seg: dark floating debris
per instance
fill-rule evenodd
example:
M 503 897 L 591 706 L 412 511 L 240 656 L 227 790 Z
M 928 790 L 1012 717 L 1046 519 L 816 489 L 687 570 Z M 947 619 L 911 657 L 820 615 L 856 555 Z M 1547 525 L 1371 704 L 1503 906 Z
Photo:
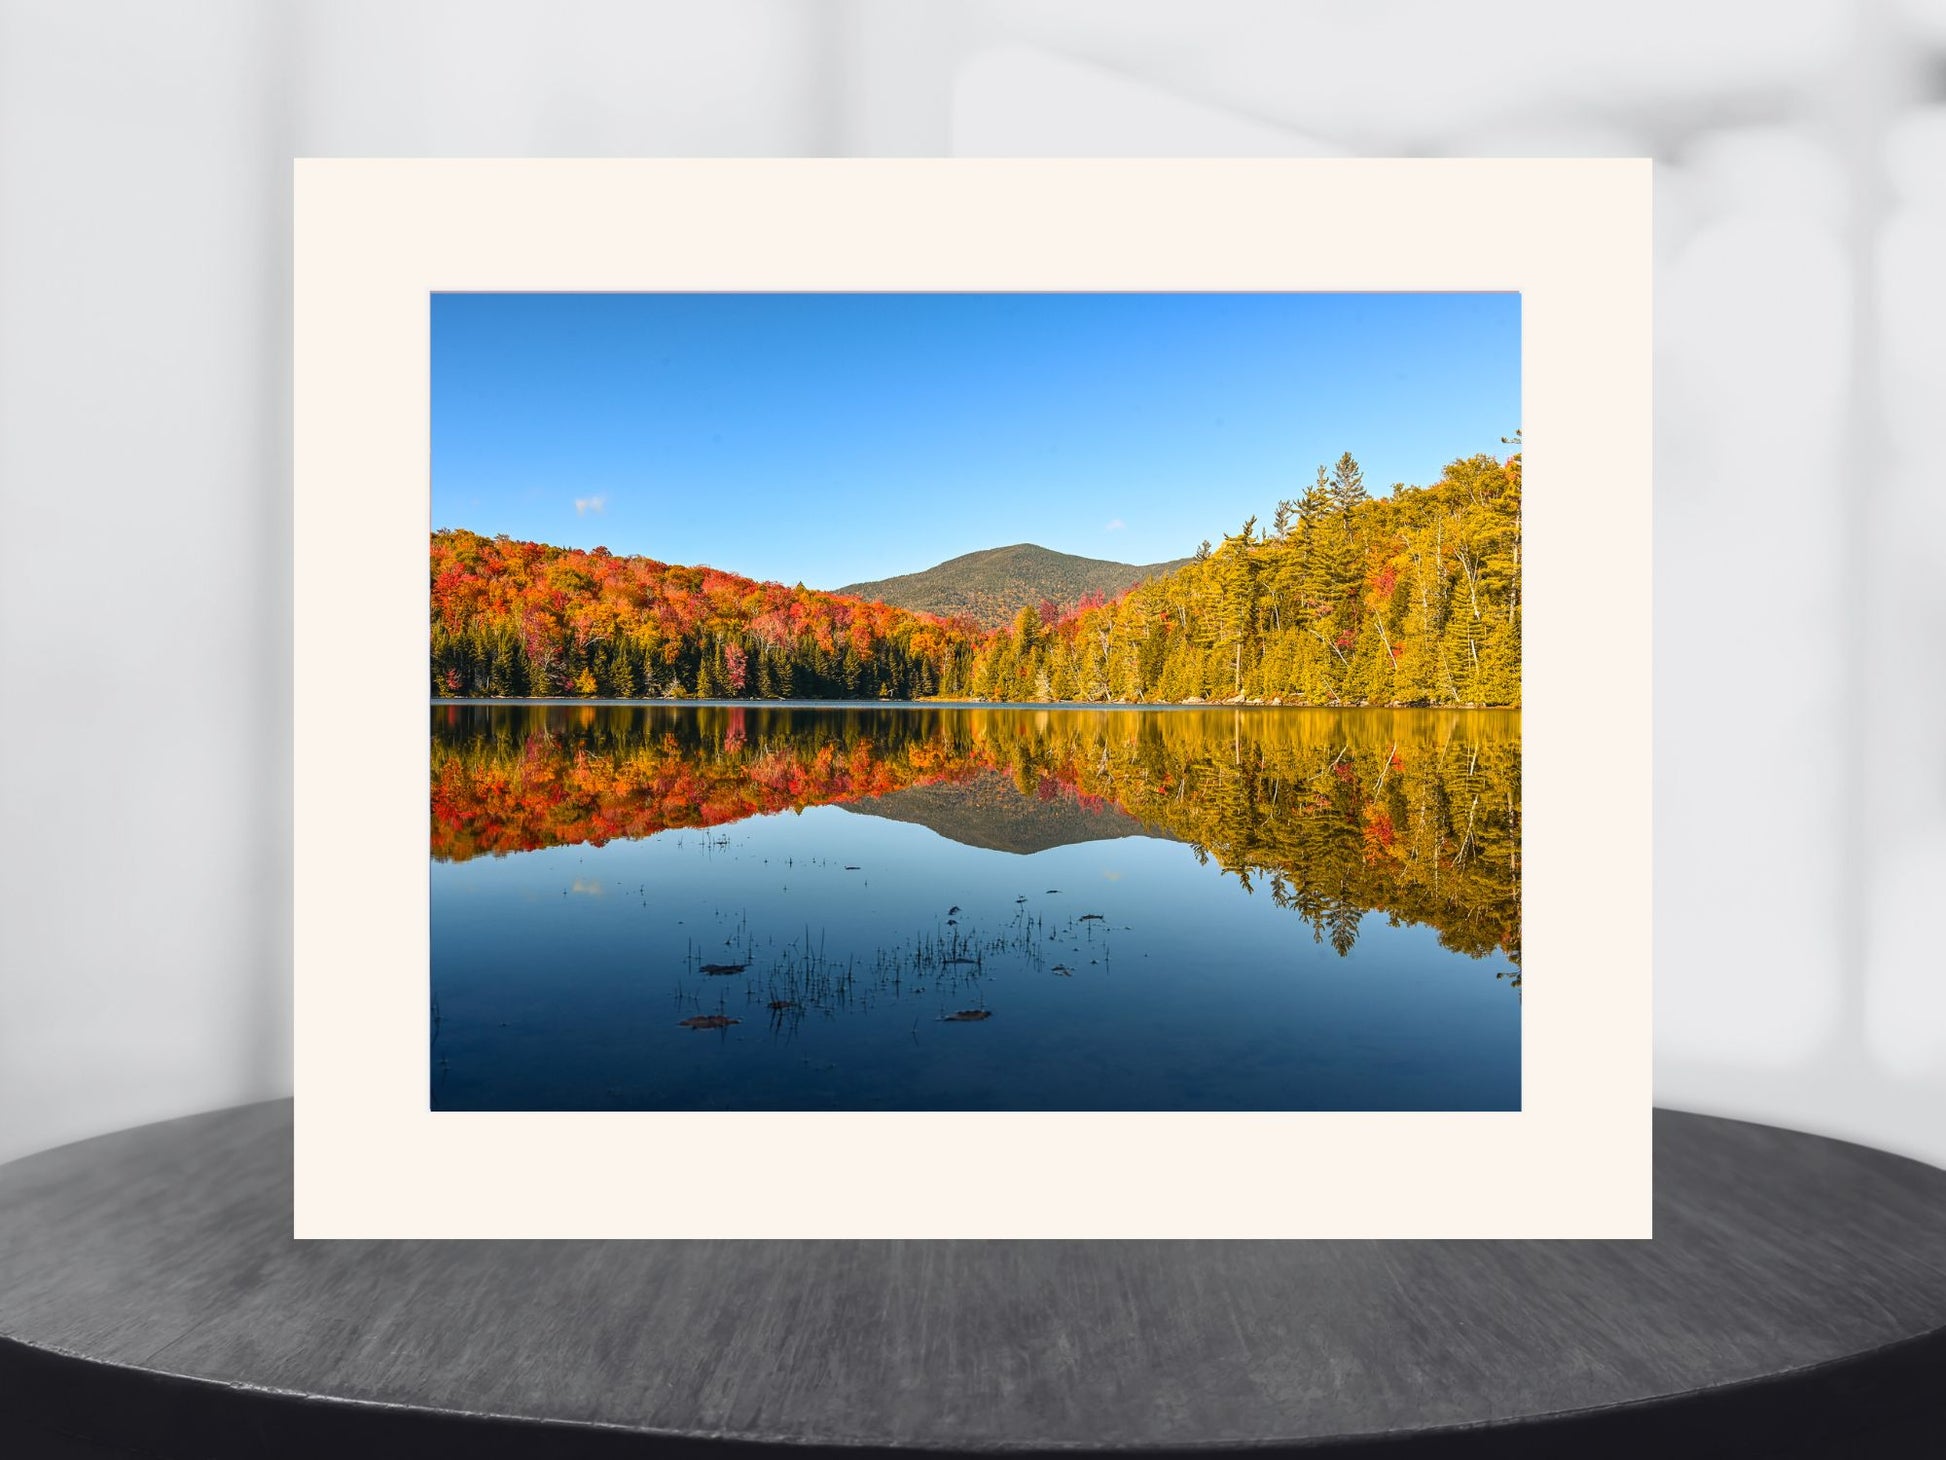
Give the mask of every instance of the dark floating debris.
M 991 1011 L 982 1009 L 962 1010 L 943 1016 L 943 1022 L 974 1022 L 983 1021 L 991 1017 Z
M 846 865 L 842 870 L 851 871 L 861 870 L 861 867 L 854 865 Z
M 1073 970 L 1065 964 L 1055 964 L 1051 971 L 1058 975 L 1071 977 Z
M 958 915 L 962 910 L 957 904 L 948 909 L 948 916 L 951 917 Z
M 718 976 L 739 974 L 745 972 L 751 965 L 747 962 L 742 963 L 715 963 L 703 964 L 700 969 L 701 973 L 712 976 Z
M 1024 903 L 1029 899 L 1024 895 L 1016 897 L 1016 904 Z
M 1048 889 L 1044 895 L 1060 895 L 1060 889 Z
M 723 1029 L 741 1023 L 737 1019 L 719 1014 L 694 1016 L 680 1021 L 680 1027 L 697 1030 Z
M 774 1012 L 782 1012 L 802 1007 L 798 1001 L 789 999 L 774 999 L 768 1002 L 768 1009 Z
M 977 965 L 981 960 L 975 957 L 959 956 L 952 956 L 938 960 L 942 966 L 949 965 Z

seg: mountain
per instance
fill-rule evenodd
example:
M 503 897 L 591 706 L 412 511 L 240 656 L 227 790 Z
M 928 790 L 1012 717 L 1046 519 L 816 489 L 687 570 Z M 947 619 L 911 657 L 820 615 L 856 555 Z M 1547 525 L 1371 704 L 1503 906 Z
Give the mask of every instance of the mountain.
M 919 785 L 841 804 L 846 811 L 920 825 L 963 845 L 1024 855 L 1059 846 L 1130 837 L 1171 838 L 1109 802 L 1049 783 L 1041 794 L 1023 794 L 1010 776 L 987 770 L 965 780 Z
M 965 554 L 916 573 L 851 584 L 835 590 L 839 594 L 942 617 L 964 614 L 986 629 L 1008 626 L 1022 607 L 1038 607 L 1046 600 L 1066 612 L 1091 593 L 1111 599 L 1130 587 L 1181 566 L 1187 559 L 1142 566 L 1070 555 L 1025 543 Z

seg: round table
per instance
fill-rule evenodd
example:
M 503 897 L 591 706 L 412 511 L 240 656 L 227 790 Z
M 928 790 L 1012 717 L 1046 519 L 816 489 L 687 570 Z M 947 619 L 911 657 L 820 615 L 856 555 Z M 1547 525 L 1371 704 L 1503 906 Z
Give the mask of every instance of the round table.
M 1654 1242 L 400 1242 L 290 1240 L 290 1103 L 279 1101 L 149 1126 L 35 1155 L 0 1169 L 0 1452 L 37 1457 L 549 1457 L 835 1455 L 860 1448 L 1071 1456 L 1076 1450 L 1377 1456 L 1937 1455 L 1946 1443 L 1946 1172 L 1867 1148 L 1747 1123 L 1658 1112 Z

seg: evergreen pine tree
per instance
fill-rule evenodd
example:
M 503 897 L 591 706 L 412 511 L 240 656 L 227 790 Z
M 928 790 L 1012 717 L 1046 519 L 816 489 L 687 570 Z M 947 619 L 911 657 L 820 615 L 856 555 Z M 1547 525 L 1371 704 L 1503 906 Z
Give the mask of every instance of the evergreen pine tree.
M 609 694 L 619 698 L 634 698 L 638 687 L 634 666 L 627 645 L 618 637 L 612 644 L 609 674 Z
M 1359 465 L 1348 451 L 1341 455 L 1332 472 L 1329 491 L 1333 504 L 1340 513 L 1350 514 L 1365 503 L 1368 499 Z

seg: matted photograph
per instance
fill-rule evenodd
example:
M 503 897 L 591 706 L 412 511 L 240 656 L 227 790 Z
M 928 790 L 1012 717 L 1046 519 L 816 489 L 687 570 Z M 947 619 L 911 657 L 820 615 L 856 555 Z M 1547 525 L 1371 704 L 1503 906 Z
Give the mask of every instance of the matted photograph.
M 1649 1233 L 1649 170 L 1635 162 L 1065 161 L 344 161 L 300 163 L 296 207 L 295 1230 L 316 1237 L 1623 1237 Z
M 1521 1107 L 1521 599 L 1520 300 L 1516 293 L 440 293 L 431 298 L 430 779 L 430 1105 L 446 1111 L 1507 1111 Z

